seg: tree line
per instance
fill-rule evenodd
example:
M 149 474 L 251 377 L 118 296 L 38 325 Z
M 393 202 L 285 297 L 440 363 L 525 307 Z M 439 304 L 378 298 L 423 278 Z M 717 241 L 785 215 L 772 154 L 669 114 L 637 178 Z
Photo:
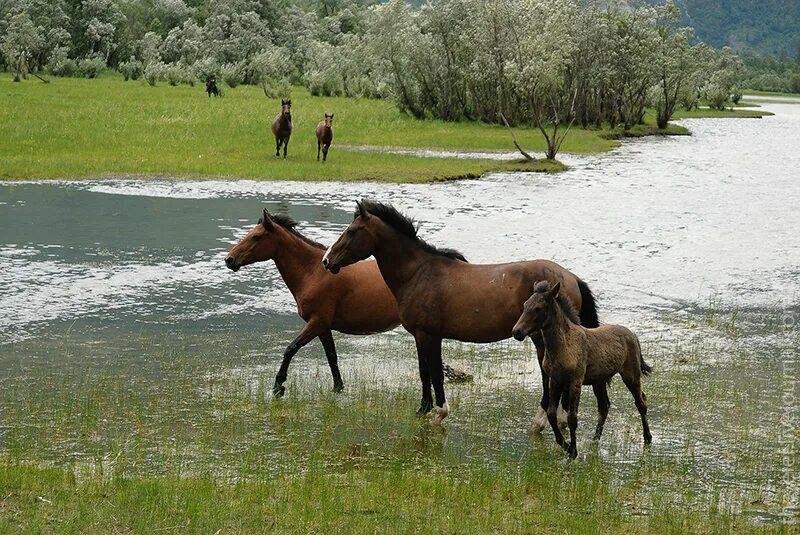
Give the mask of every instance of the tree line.
M 19 76 L 42 71 L 61 76 L 95 76 L 105 68 L 117 69 L 128 79 L 145 78 L 148 83 L 193 84 L 213 73 L 230 86 L 259 83 L 271 97 L 285 93 L 292 84 L 305 84 L 313 94 L 390 98 L 404 111 L 416 117 L 537 125 L 557 143 L 556 125 L 617 126 L 629 129 L 643 121 L 647 108 L 655 108 L 659 127 L 664 127 L 677 107 L 693 108 L 701 99 L 719 108 L 736 95 L 743 62 L 728 49 L 718 50 L 696 41 L 690 28 L 680 26 L 680 12 L 672 0 L 658 5 L 570 0 L 433 0 L 415 8 L 400 0 L 376 4 L 371 0 L 0 0 L 0 45 L 3 67 Z

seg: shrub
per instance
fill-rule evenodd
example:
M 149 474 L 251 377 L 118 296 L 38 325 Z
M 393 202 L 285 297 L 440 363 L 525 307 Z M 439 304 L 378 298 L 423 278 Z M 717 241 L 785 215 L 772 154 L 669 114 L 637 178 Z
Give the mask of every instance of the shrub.
M 214 59 L 209 57 L 196 61 L 189 69 L 194 79 L 204 83 L 208 78 L 210 76 L 218 76 L 220 72 L 220 64 Z
M 142 63 L 132 56 L 128 61 L 120 63 L 118 69 L 123 75 L 125 81 L 132 80 L 138 80 L 142 75 L 144 71 Z
M 220 75 L 222 79 L 229 87 L 234 88 L 238 86 L 242 81 L 244 77 L 244 65 L 239 63 L 234 64 L 232 63 L 227 63 L 220 68 Z
M 163 79 L 167 81 L 172 86 L 176 86 L 185 83 L 189 83 L 191 77 L 189 73 L 185 68 L 178 64 L 172 64 L 165 67 L 162 73 Z
M 78 76 L 92 79 L 96 77 L 105 70 L 106 66 L 105 62 L 99 58 L 84 58 L 77 63 L 77 74 Z
M 156 85 L 158 81 L 162 79 L 164 71 L 166 67 L 162 62 L 152 62 L 147 65 L 144 71 L 144 77 L 148 84 L 152 86 Z

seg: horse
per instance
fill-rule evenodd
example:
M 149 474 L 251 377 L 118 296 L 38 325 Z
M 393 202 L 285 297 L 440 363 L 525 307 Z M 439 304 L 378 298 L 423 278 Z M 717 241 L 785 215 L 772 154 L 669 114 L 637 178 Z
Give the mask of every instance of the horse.
M 597 401 L 599 416 L 594 438 L 599 441 L 610 405 L 606 386 L 616 374 L 620 374 L 626 386 L 631 393 L 641 417 L 645 445 L 650 444 L 652 440 L 647 419 L 646 397 L 641 388 L 641 377 L 650 375 L 652 368 L 643 360 L 640 344 L 635 334 L 624 326 L 608 324 L 588 329 L 577 324 L 577 315 L 571 302 L 560 293 L 561 283 L 557 281 L 552 289 L 548 281 L 540 281 L 535 287 L 532 296 L 525 302 L 523 312 L 513 329 L 513 336 L 519 341 L 535 332 L 542 332 L 545 348 L 545 358 L 542 366 L 550 378 L 550 393 L 547 415 L 558 445 L 564 448 L 572 459 L 577 456 L 576 437 L 577 415 L 582 385 L 592 385 Z M 567 421 L 570 431 L 570 443 L 567 445 L 557 424 L 556 415 L 559 399 L 564 410 L 568 411 Z
M 280 274 L 296 301 L 298 314 L 307 323 L 286 349 L 273 388 L 273 394 L 277 397 L 283 396 L 290 363 L 296 352 L 315 338 L 319 338 L 324 348 L 334 383 L 333 392 L 341 392 L 344 386 L 338 366 L 338 359 L 332 334 L 333 330 L 349 334 L 371 334 L 390 330 L 399 325 L 399 316 L 395 300 L 382 278 L 375 261 L 358 262 L 335 278 L 320 264 L 326 247 L 300 234 L 296 227 L 297 223 L 288 216 L 269 214 L 265 208 L 257 224 L 231 249 L 225 259 L 226 266 L 235 272 L 244 266 L 257 262 L 273 260 Z
M 280 149 L 282 143 L 283 145 L 283 157 L 286 159 L 288 143 L 293 129 L 291 113 L 291 100 L 281 99 L 282 110 L 275 118 L 272 123 L 272 129 L 276 142 L 276 157 L 280 157 Z
M 321 149 L 323 156 L 323 162 L 326 161 L 328 152 L 333 138 L 333 133 L 332 122 L 335 114 L 330 114 L 325 113 L 325 117 L 324 121 L 319 123 L 316 129 L 316 135 L 318 142 L 318 152 L 317 159 L 319 162 Z
M 417 414 L 421 416 L 434 410 L 430 388 L 434 388 L 436 400 L 433 422 L 439 425 L 449 412 L 443 386 L 441 345 L 444 338 L 477 343 L 488 343 L 510 338 L 515 324 L 536 282 L 544 279 L 563 283 L 567 295 L 581 312 L 585 324 L 597 324 L 596 306 L 589 287 L 575 275 L 552 261 L 536 260 L 499 264 L 471 264 L 459 260 L 464 256 L 451 249 L 436 248 L 419 238 L 415 223 L 390 205 L 363 199 L 357 206 L 353 221 L 323 256 L 323 266 L 332 273 L 367 257 L 374 256 L 383 277 L 398 303 L 401 324 L 415 337 L 422 390 L 422 400 Z M 548 407 L 549 380 L 543 371 L 543 394 L 540 407 Z M 543 344 L 539 336 L 533 335 L 540 363 L 543 357 Z
M 214 75 L 208 75 L 206 82 L 206 90 L 208 94 L 209 98 L 210 98 L 212 94 L 216 97 L 221 96 L 221 93 L 218 88 L 216 84 L 216 79 Z

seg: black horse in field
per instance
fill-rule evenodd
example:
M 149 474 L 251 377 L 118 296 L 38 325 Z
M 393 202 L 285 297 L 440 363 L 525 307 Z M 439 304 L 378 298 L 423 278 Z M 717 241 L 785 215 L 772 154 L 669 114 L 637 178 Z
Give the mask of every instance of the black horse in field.
M 216 79 L 214 75 L 208 75 L 206 82 L 206 90 L 208 94 L 209 98 L 210 98 L 212 94 L 216 97 L 222 96 L 221 92 L 217 86 Z

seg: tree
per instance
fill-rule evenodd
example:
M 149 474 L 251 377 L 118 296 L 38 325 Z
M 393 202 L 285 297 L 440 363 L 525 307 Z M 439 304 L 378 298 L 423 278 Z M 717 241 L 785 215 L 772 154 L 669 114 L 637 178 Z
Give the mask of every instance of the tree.
M 29 60 L 41 44 L 43 39 L 27 12 L 21 12 L 11 17 L 8 25 L 7 32 L 0 45 L 6 61 L 14 70 L 14 81 L 19 82 L 22 78 L 27 76 Z
M 698 66 L 695 60 L 695 56 L 689 42 L 692 36 L 692 30 L 688 28 L 678 28 L 677 25 L 680 20 L 680 11 L 671 0 L 662 9 L 661 21 L 657 28 L 658 36 L 656 54 L 656 67 L 658 82 L 658 94 L 656 101 L 657 127 L 664 130 L 671 118 L 682 94 L 693 89 L 688 87 Z

